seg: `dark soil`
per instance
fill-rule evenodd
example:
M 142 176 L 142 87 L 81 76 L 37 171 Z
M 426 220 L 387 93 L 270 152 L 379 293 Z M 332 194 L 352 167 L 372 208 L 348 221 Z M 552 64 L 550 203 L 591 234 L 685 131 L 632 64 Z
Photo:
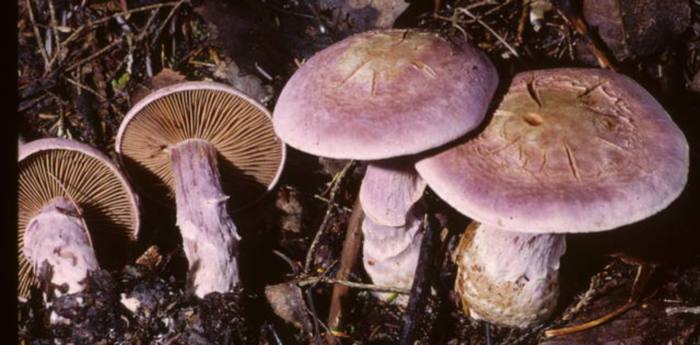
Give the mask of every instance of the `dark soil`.
M 353 33 L 370 29 L 382 12 L 370 7 L 351 11 L 337 0 L 214 0 L 168 3 L 150 0 L 126 0 L 129 16 L 118 16 L 121 1 L 19 0 L 18 45 L 19 133 L 25 141 L 58 135 L 88 142 L 114 157 L 114 138 L 122 117 L 141 94 L 155 87 L 161 70 L 175 71 L 188 80 L 210 79 L 234 85 L 272 108 L 279 92 L 299 64 L 317 51 Z M 38 286 L 18 307 L 20 343 L 28 344 L 295 344 L 322 343 L 329 331 L 325 326 L 332 286 L 323 282 L 302 286 L 306 315 L 314 326 L 304 331 L 276 316 L 264 295 L 265 286 L 321 275 L 332 277 L 337 269 L 346 226 L 363 171 L 361 166 L 345 177 L 331 201 L 333 178 L 346 163 L 318 159 L 291 149 L 279 187 L 265 200 L 234 215 L 241 234 L 242 290 L 226 294 L 212 294 L 200 301 L 184 291 L 186 264 L 171 205 L 161 205 L 144 196 L 143 227 L 132 264 L 117 272 L 96 271 L 90 278 L 86 292 L 45 300 Z M 700 144 L 700 94 L 690 90 L 700 68 L 700 2 L 672 0 L 673 6 L 686 6 L 691 13 L 685 20 L 683 8 L 667 11 L 678 17 L 662 19 L 679 24 L 647 42 L 634 41 L 629 50 L 611 52 L 594 27 L 589 36 L 619 71 L 635 79 L 657 98 L 685 133 L 691 148 L 690 178 L 685 191 L 668 209 L 649 220 L 607 233 L 568 236 L 568 251 L 562 260 L 562 293 L 558 311 L 550 322 L 524 330 L 498 327 L 464 317 L 452 291 L 456 269 L 450 254 L 439 255 L 433 267 L 432 288 L 417 335 L 420 344 L 700 344 L 700 314 L 668 308 L 700 306 L 700 178 L 697 167 Z M 561 6 L 545 12 L 542 21 L 531 22 L 528 1 L 416 0 L 398 16 L 394 26 L 431 29 L 457 40 L 467 38 L 488 53 L 499 70 L 502 90 L 516 72 L 537 68 L 595 66 L 595 54 L 563 14 L 582 16 L 580 1 L 550 1 Z M 404 310 L 376 300 L 368 290 L 352 288 L 344 303 L 341 326 L 331 330 L 341 344 L 397 344 Z M 639 262 L 656 267 L 636 306 L 607 323 L 589 330 L 545 340 L 545 329 L 579 324 L 611 312 L 627 302 Z M 469 221 L 441 202 L 434 201 L 434 208 L 448 224 L 436 248 L 448 254 Z M 313 254 L 309 273 L 303 271 L 307 253 L 329 206 L 331 214 Z M 348 279 L 357 282 L 370 282 L 359 268 Z M 150 246 L 158 246 L 150 261 L 139 257 Z M 126 306 L 138 301 L 139 308 L 131 310 Z

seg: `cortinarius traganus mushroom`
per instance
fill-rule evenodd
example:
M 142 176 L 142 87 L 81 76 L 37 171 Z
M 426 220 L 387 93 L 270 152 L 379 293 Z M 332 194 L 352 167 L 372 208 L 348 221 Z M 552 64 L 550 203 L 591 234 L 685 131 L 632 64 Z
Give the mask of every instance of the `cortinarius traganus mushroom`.
M 189 263 L 188 286 L 197 296 L 202 297 L 211 292 L 229 292 L 239 283 L 239 273 L 237 260 L 239 236 L 226 206 L 230 201 L 237 208 L 258 199 L 275 185 L 281 173 L 285 155 L 284 144 L 275 136 L 268 111 L 261 105 L 233 88 L 213 82 L 186 82 L 157 90 L 138 102 L 129 112 L 122 123 L 118 133 L 116 146 L 129 176 L 154 194 L 152 184 L 160 188 L 159 192 L 170 196 L 174 189 L 178 224 L 182 235 L 184 250 Z
M 569 68 L 524 72 L 515 76 L 509 89 L 486 128 L 476 138 L 419 161 L 415 167 L 434 192 L 461 212 L 482 224 L 463 235 L 474 237 L 462 241 L 456 287 L 472 316 L 500 324 L 523 327 L 546 319 L 554 309 L 558 293 L 559 258 L 565 251 L 564 233 L 577 233 L 606 231 L 647 218 L 664 209 L 681 193 L 688 179 L 689 149 L 684 135 L 657 101 L 631 78 L 606 70 Z
M 50 138 L 36 140 L 19 146 L 18 205 L 18 228 L 19 274 L 18 297 L 24 298 L 28 297 L 30 286 L 36 283 L 37 274 L 48 263 L 51 283 L 68 289 L 59 288 L 57 292 L 74 293 L 82 291 L 88 271 L 97 270 L 102 266 L 111 270 L 127 263 L 129 246 L 135 241 L 139 226 L 139 214 L 137 198 L 123 175 L 105 154 L 85 144 L 65 139 Z
M 445 144 L 466 134 L 481 123 L 497 84 L 497 72 L 485 54 L 467 43 L 455 44 L 432 32 L 399 29 L 365 32 L 351 36 L 319 52 L 302 65 L 286 84 L 275 107 L 273 120 L 275 131 L 290 146 L 315 155 L 339 159 L 382 160 L 415 154 Z M 366 216 L 363 225 L 364 240 L 363 253 L 364 268 L 376 284 L 409 288 L 413 278 L 422 232 L 418 231 L 420 217 L 411 214 L 414 204 L 422 195 L 425 185 L 415 173 L 412 158 L 369 163 L 359 196 Z

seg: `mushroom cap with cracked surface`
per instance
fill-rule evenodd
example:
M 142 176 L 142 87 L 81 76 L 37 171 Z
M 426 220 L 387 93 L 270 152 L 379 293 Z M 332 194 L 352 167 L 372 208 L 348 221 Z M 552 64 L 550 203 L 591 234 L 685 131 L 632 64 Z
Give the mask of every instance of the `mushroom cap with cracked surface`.
M 518 74 L 484 130 L 478 136 L 416 162 L 416 169 L 438 195 L 462 213 L 483 223 L 514 231 L 545 233 L 590 232 L 609 230 L 644 219 L 664 209 L 680 195 L 687 181 L 689 162 L 689 149 L 685 136 L 658 102 L 644 89 L 628 77 L 607 70 L 571 68 L 531 71 Z
M 232 197 L 230 201 L 234 209 L 242 207 L 257 200 L 274 187 L 282 171 L 286 153 L 284 145 L 274 132 L 269 111 L 257 102 L 234 88 L 216 82 L 184 82 L 156 90 L 134 105 L 122 122 L 116 140 L 115 148 L 129 176 L 146 195 L 167 195 L 174 201 L 174 182 L 170 166 L 169 148 L 187 139 L 202 139 L 212 144 L 219 153 L 219 166 L 224 192 Z
M 336 43 L 314 55 L 290 78 L 282 91 L 275 107 L 273 120 L 275 131 L 290 146 L 315 155 L 339 159 L 353 159 L 374 160 L 418 153 L 447 143 L 469 132 L 482 122 L 498 81 L 497 71 L 484 53 L 466 43 L 455 44 L 431 32 L 393 29 L 360 33 Z
M 100 265 L 106 269 L 118 268 L 127 262 L 129 248 L 136 239 L 139 228 L 139 205 L 137 197 L 128 183 L 126 178 L 105 154 L 90 146 L 76 141 L 56 138 L 46 138 L 20 145 L 18 155 L 18 255 L 19 259 L 18 282 L 18 297 L 28 297 L 30 286 L 36 283 L 36 278 L 30 263 L 23 254 L 25 230 L 31 219 L 39 213 L 46 203 L 56 198 L 63 197 L 75 202 L 88 229 L 90 238 Z

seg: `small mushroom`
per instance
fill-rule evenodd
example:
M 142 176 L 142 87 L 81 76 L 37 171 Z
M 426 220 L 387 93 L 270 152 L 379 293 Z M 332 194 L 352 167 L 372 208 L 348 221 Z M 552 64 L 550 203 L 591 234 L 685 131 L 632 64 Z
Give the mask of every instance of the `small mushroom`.
M 229 292 L 239 283 L 239 272 L 237 260 L 239 236 L 227 206 L 241 207 L 259 199 L 275 185 L 281 173 L 285 155 L 285 148 L 273 131 L 269 113 L 264 107 L 235 89 L 221 84 L 209 82 L 186 82 L 159 89 L 138 102 L 128 113 L 121 125 L 117 137 L 116 148 L 130 177 L 141 185 L 148 195 L 167 195 L 175 199 L 177 220 L 183 239 L 183 247 L 189 263 L 188 286 L 197 296 L 202 297 L 211 292 Z
M 473 317 L 504 325 L 523 327 L 542 321 L 551 315 L 557 300 L 559 258 L 565 251 L 564 233 L 584 233 L 610 230 L 645 219 L 664 209 L 679 196 L 687 181 L 689 158 L 688 144 L 683 134 L 663 108 L 649 93 L 628 77 L 606 70 L 570 68 L 524 72 L 515 76 L 509 89 L 490 122 L 478 137 L 419 161 L 415 167 L 434 192 L 458 210 L 482 224 L 472 231 L 467 232 L 459 253 L 457 289 Z
M 365 213 L 363 256 L 365 269 L 375 283 L 398 287 L 411 287 L 421 238 L 414 204 L 422 195 L 425 186 L 412 167 L 414 158 L 404 157 L 437 147 L 463 136 L 481 123 L 497 84 L 497 72 L 485 54 L 467 43 L 457 44 L 428 31 L 391 29 L 365 32 L 351 36 L 315 54 L 287 82 L 275 107 L 273 120 L 275 131 L 289 145 L 305 152 L 328 158 L 370 160 L 359 196 Z
M 18 203 L 18 222 L 19 276 L 18 297 L 28 298 L 30 286 L 37 283 L 37 273 L 47 265 L 51 272 L 50 279 L 51 284 L 66 288 L 56 292 L 73 293 L 82 291 L 88 271 L 98 270 L 102 266 L 106 268 L 114 268 L 124 264 L 128 257 L 128 248 L 135 240 L 139 226 L 139 213 L 137 199 L 126 179 L 105 154 L 85 144 L 70 140 L 52 138 L 36 140 L 19 146 Z

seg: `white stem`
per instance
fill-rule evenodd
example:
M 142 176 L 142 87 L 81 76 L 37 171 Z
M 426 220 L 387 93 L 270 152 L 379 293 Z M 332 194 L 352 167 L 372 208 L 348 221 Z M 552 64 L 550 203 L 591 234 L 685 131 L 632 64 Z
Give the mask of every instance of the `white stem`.
M 85 281 L 88 271 L 98 270 L 99 266 L 86 229 L 83 220 L 75 206 L 65 198 L 60 197 L 51 200 L 42 208 L 40 212 L 29 221 L 24 236 L 24 243 L 23 252 L 32 265 L 34 272 L 38 272 L 45 262 L 49 265 L 52 273 L 50 279 L 51 283 L 60 286 L 67 283 L 69 294 L 80 292 L 85 288 Z
M 422 218 L 411 216 L 403 227 L 391 227 L 375 223 L 371 218 L 365 217 L 362 224 L 363 236 L 363 262 L 365 270 L 376 285 L 390 287 L 410 289 L 412 285 L 418 260 L 423 233 L 420 226 Z M 396 300 L 398 304 L 406 304 L 409 296 L 403 295 Z M 385 300 L 392 294 L 384 293 L 374 293 L 381 299 Z
M 360 200 L 366 216 L 362 223 L 363 237 L 363 262 L 365 270 L 376 285 L 411 289 L 423 234 L 420 228 L 423 212 L 415 209 L 415 204 L 421 197 L 426 185 L 413 169 L 412 162 L 400 161 L 384 161 L 368 165 L 367 171 L 362 183 L 360 194 Z M 406 304 L 408 296 L 400 296 L 397 300 L 397 304 Z M 386 299 L 391 295 L 386 293 L 375 293 L 381 299 Z
M 388 160 L 369 164 L 362 182 L 359 197 L 366 216 L 372 219 L 375 223 L 395 227 L 404 226 L 414 204 L 421 198 L 426 187 L 426 183 L 415 171 L 412 161 L 398 160 Z
M 456 284 L 456 288 L 472 317 L 486 320 L 493 323 L 510 326 L 524 327 L 546 320 L 554 310 L 559 294 L 559 260 L 566 250 L 564 234 L 533 234 L 506 231 L 480 223 L 477 227 L 470 226 L 464 234 L 458 250 L 457 263 L 459 267 Z
M 237 261 L 239 235 L 226 207 L 226 203 L 229 197 L 222 190 L 217 160 L 217 151 L 213 145 L 203 140 L 191 139 L 182 142 L 170 148 L 171 166 L 175 183 L 177 215 L 177 223 L 182 234 L 184 250 L 189 263 L 188 286 L 200 298 L 212 292 L 230 292 L 239 283 L 239 273 Z

